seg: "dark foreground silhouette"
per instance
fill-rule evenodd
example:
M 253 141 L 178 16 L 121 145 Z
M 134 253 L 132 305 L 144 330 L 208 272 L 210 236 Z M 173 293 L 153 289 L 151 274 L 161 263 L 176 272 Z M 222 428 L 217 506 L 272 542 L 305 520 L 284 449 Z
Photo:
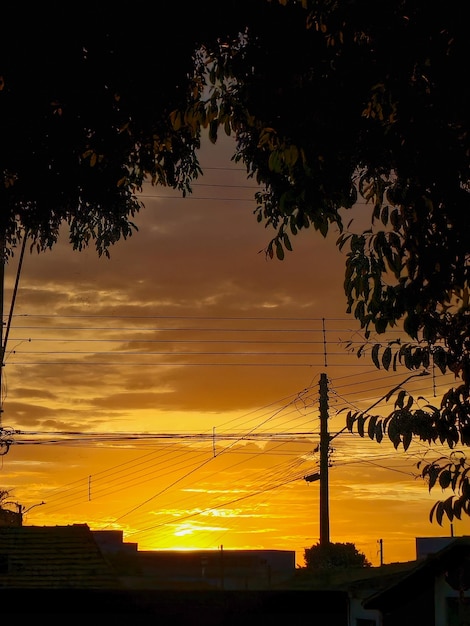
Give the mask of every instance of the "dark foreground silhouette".
M 16 623 L 23 618 L 41 617 L 41 624 L 71 623 L 71 618 L 78 618 L 81 624 L 106 623 L 117 625 L 124 624 L 129 625 L 157 623 L 163 626 L 248 626 L 261 624 L 299 626 L 309 625 L 347 626 L 347 598 L 344 593 L 333 591 L 244 591 L 126 590 L 122 591 L 58 590 L 19 590 L 9 589 L 3 612 L 15 617 Z

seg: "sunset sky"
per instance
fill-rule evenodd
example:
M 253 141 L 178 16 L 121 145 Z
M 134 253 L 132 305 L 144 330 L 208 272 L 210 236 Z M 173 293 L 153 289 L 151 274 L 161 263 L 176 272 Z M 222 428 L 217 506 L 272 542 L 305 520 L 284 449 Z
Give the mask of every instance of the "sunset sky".
M 362 342 L 358 323 L 348 314 L 342 287 L 345 257 L 335 248 L 335 231 L 326 239 L 310 230 L 292 239 L 294 250 L 282 261 L 266 259 L 262 251 L 274 233 L 255 221 L 254 183 L 230 158 L 234 146 L 227 138 L 215 146 L 204 146 L 200 156 L 205 174 L 195 183 L 193 196 L 185 198 L 168 189 L 146 186 L 141 197 L 145 207 L 135 220 L 140 231 L 111 249 L 111 259 L 99 258 L 93 249 L 73 253 L 65 235 L 51 252 L 25 254 L 3 368 L 3 427 L 19 431 L 2 459 L 0 488 L 10 490 L 10 501 L 23 505 L 25 525 L 88 523 L 92 529 L 123 529 L 125 540 L 138 543 L 139 549 L 203 548 L 296 550 L 296 563 L 303 565 L 303 550 L 319 542 L 319 482 L 308 483 L 304 477 L 318 470 L 319 414 L 319 378 L 325 372 L 329 382 L 329 431 L 333 435 L 330 474 L 330 541 L 354 543 L 374 565 L 379 565 L 379 539 L 383 541 L 384 563 L 415 558 L 415 537 L 450 535 L 450 526 L 429 523 L 429 509 L 443 494 L 437 489 L 429 494 L 416 469 L 417 460 L 448 452 L 416 444 L 406 454 L 385 440 L 381 445 L 343 431 L 347 409 L 368 408 L 409 375 L 409 371 L 378 372 L 367 357 L 360 360 L 347 349 L 347 341 Z M 432 371 L 406 387 L 436 404 L 446 379 Z M 7 265 L 4 316 L 8 317 L 19 254 Z M 470 534 L 469 520 L 455 521 L 454 535 Z M 369 219 L 369 208 L 361 207 L 356 219 Z M 376 406 L 381 413 L 391 409 L 382 402 Z

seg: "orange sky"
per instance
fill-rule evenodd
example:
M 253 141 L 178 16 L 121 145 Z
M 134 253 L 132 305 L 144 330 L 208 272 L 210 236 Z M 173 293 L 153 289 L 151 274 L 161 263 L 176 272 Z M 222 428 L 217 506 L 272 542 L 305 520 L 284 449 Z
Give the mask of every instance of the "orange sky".
M 52 252 L 25 256 L 3 370 L 4 426 L 21 431 L 3 458 L 1 489 L 11 489 L 11 500 L 26 507 L 25 523 L 37 525 L 87 523 L 93 528 L 122 528 L 127 541 L 137 542 L 140 549 L 166 548 L 295 549 L 298 565 L 303 564 L 303 550 L 319 541 L 319 483 L 307 483 L 303 477 L 318 470 L 319 411 L 318 406 L 319 378 L 325 372 L 329 380 L 329 430 L 334 435 L 344 428 L 346 408 L 368 408 L 410 372 L 382 372 L 345 350 L 348 339 L 361 340 L 355 320 L 347 315 L 342 287 L 344 259 L 334 246 L 337 232 L 326 240 L 310 230 L 293 239 L 294 250 L 282 261 L 267 261 L 261 252 L 273 234 L 254 219 L 253 183 L 230 159 L 232 145 L 226 139 L 217 146 L 205 146 L 201 158 L 206 174 L 194 185 L 194 196 L 184 199 L 170 190 L 147 186 L 142 196 L 146 207 L 136 219 L 140 232 L 111 248 L 111 259 L 98 258 L 93 249 L 73 253 L 64 237 Z M 416 462 L 428 448 L 416 445 L 407 453 L 342 432 L 332 440 L 330 487 L 330 540 L 354 543 L 375 566 L 379 564 L 379 539 L 383 539 L 383 562 L 415 558 L 415 537 L 448 535 L 449 525 L 430 524 L 427 514 L 440 492 L 429 493 L 417 475 Z M 434 374 L 414 380 L 413 388 L 434 403 L 445 381 Z M 8 316 L 17 258 L 6 269 L 5 315 Z M 469 534 L 468 520 L 454 523 L 455 535 Z

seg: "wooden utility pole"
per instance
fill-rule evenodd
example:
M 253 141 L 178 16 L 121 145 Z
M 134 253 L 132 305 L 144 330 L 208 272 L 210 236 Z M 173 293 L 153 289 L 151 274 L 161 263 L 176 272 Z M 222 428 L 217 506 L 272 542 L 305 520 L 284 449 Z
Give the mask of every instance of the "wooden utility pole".
M 330 438 L 328 430 L 328 386 L 326 374 L 321 374 L 320 381 L 320 544 L 323 548 L 330 543 L 329 520 L 329 482 L 328 478 L 329 464 Z

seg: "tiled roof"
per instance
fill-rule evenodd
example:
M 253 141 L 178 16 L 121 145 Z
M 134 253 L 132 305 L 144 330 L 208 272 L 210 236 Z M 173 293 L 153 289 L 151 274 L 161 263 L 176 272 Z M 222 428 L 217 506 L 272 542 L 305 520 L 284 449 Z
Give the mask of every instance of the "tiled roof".
M 67 526 L 44 526 L 0 527 L 0 588 L 87 589 L 115 589 L 119 587 L 114 571 L 101 552 L 93 536 L 92 532 L 86 524 L 75 524 Z

